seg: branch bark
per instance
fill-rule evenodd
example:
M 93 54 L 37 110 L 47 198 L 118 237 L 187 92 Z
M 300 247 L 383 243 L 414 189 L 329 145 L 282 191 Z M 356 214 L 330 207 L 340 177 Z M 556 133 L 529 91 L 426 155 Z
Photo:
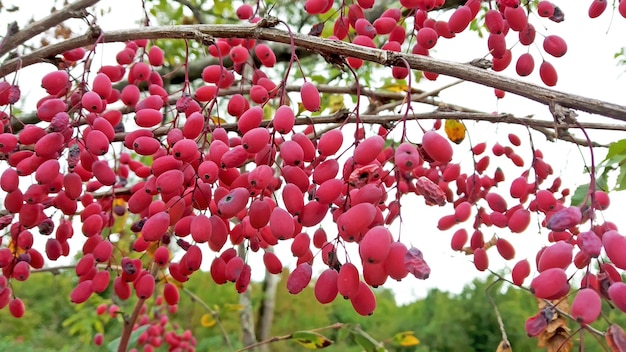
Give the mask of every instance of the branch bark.
M 58 11 L 52 13 L 48 16 L 31 24 L 25 28 L 12 35 L 7 35 L 0 47 L 0 57 L 4 55 L 35 36 L 65 21 L 70 18 L 74 18 L 87 15 L 84 9 L 97 3 L 100 0 L 80 0 L 69 5 Z
M 581 122 L 579 125 L 567 124 L 560 124 L 555 126 L 554 121 L 542 120 L 526 117 L 516 117 L 510 114 L 496 114 L 475 112 L 449 111 L 434 111 L 429 113 L 411 114 L 406 119 L 411 120 L 450 119 L 456 119 L 466 121 L 483 121 L 495 123 L 501 123 L 516 124 L 534 128 L 554 129 L 556 127 L 560 132 L 554 132 L 554 139 L 562 139 L 571 142 L 572 140 L 569 134 L 562 132 L 572 128 L 578 129 L 580 127 L 591 129 L 618 130 L 626 131 L 626 125 L 622 125 L 594 123 L 585 123 Z M 327 124 L 347 122 L 352 123 L 357 122 L 356 116 L 341 111 L 333 115 L 329 115 L 313 117 L 304 117 L 295 119 L 295 125 L 307 125 L 312 123 L 319 124 Z M 372 124 L 379 124 L 388 126 L 405 118 L 405 114 L 389 114 L 387 115 L 360 115 L 358 118 L 359 123 Z M 166 135 L 172 126 L 164 126 L 156 129 L 153 132 L 155 136 L 161 136 Z M 220 126 L 228 131 L 233 131 L 237 130 L 237 123 L 227 123 Z M 127 133 L 117 133 L 114 138 L 114 141 L 123 141 Z M 262 121 L 261 127 L 269 126 L 270 121 Z
M 340 41 L 336 41 L 300 34 L 290 34 L 288 31 L 266 27 L 273 25 L 266 20 L 253 25 L 187 25 L 137 28 L 106 32 L 91 31 L 84 35 L 53 45 L 42 48 L 20 58 L 13 59 L 0 66 L 0 77 L 4 77 L 22 67 L 45 61 L 67 50 L 93 44 L 100 38 L 103 42 L 116 42 L 140 39 L 181 39 L 206 41 L 214 38 L 251 38 L 285 44 L 289 44 L 318 53 L 327 58 L 332 58 L 342 62 L 345 57 L 353 57 L 386 66 L 403 65 L 405 60 L 412 69 L 429 71 L 499 89 L 522 96 L 546 105 L 558 104 L 564 107 L 605 116 L 626 122 L 626 106 L 558 91 L 507 77 L 463 63 L 452 62 L 433 58 L 364 47 Z

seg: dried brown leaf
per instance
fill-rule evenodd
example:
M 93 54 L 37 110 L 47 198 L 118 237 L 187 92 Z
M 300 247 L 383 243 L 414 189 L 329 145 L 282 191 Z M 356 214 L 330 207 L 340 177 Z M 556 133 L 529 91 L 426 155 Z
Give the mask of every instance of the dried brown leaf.
M 619 325 L 613 324 L 608 327 L 605 337 L 607 342 L 612 352 L 626 352 L 626 334 L 622 328 Z
M 538 347 L 545 348 L 549 352 L 570 352 L 573 347 L 573 343 L 570 338 L 570 329 L 567 325 L 567 320 L 555 311 L 551 321 L 543 332 L 538 337 Z M 548 303 L 546 301 L 538 299 L 538 305 L 540 309 L 553 306 L 562 312 L 569 312 L 569 302 L 565 299 L 552 301 Z
M 543 342 L 546 344 L 541 345 L 541 336 L 539 337 L 540 343 L 538 343 L 538 347 L 542 348 L 546 348 L 546 352 L 571 352 L 574 345 L 568 333 L 561 330 L 556 334 L 549 339 Z

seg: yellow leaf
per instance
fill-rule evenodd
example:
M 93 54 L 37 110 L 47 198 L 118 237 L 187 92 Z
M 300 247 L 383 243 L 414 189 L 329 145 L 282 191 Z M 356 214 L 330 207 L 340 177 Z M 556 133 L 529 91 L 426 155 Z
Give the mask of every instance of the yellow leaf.
M 419 339 L 416 338 L 413 331 L 404 331 L 406 332 L 397 333 L 393 338 L 396 343 L 401 346 L 406 347 L 415 346 L 419 344 L 420 343 Z
M 402 93 L 407 92 L 408 88 L 408 85 L 401 83 L 395 83 L 397 84 L 392 84 L 383 86 L 382 88 L 385 90 L 398 93 Z
M 263 107 L 263 117 L 262 119 L 266 121 L 272 119 L 274 114 L 274 108 L 272 108 L 269 104 L 265 104 Z
M 207 328 L 214 327 L 212 326 L 216 325 L 216 321 L 211 314 L 207 313 L 203 315 L 202 314 L 201 320 L 201 322 L 200 320 L 202 326 Z
M 345 107 L 344 102 L 343 95 L 331 95 L 329 98 L 329 102 L 328 107 L 331 114 L 336 112 Z
M 227 121 L 217 116 L 211 116 L 211 121 L 215 124 L 223 124 L 227 123 Z
M 512 349 L 510 343 L 507 341 L 502 340 L 499 344 L 497 348 L 496 352 L 512 352 Z
M 445 121 L 444 129 L 449 139 L 453 142 L 457 144 L 461 143 L 464 140 L 466 131 L 465 127 L 461 121 L 454 119 L 449 119 Z
M 172 277 L 170 275 L 166 275 L 159 279 L 161 280 L 158 281 L 165 281 L 171 283 L 177 287 L 177 288 L 182 289 L 184 286 L 184 284 L 176 280 Z
M 232 311 L 237 312 L 243 310 L 243 305 L 239 304 L 224 304 L 224 308 L 228 311 Z
M 324 336 L 318 333 L 309 331 L 299 331 L 292 334 L 292 338 L 297 342 L 307 348 L 312 349 L 321 349 L 330 346 L 333 342 Z
M 298 107 L 296 116 L 298 116 L 305 112 L 307 110 L 304 108 L 304 104 L 300 102 L 299 101 L 297 105 Z
M 150 243 L 147 249 L 146 248 L 146 253 L 150 256 L 152 257 L 154 254 L 154 253 L 159 246 L 158 242 L 150 242 Z

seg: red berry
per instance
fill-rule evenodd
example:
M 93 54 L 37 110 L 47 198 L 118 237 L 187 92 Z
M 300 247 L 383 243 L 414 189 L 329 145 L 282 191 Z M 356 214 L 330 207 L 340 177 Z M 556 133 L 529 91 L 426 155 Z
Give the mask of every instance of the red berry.
M 559 241 L 554 244 L 544 249 L 541 253 L 538 263 L 537 268 L 539 272 L 545 271 L 551 268 L 557 268 L 566 269 L 570 265 L 572 261 L 572 257 L 573 245 L 564 241 Z
M 328 268 L 322 272 L 316 281 L 314 291 L 315 296 L 318 302 L 325 304 L 332 302 L 338 294 L 337 281 L 338 283 L 338 273 L 336 270 Z
M 287 281 L 287 288 L 290 294 L 297 294 L 301 292 L 309 283 L 311 279 L 312 273 L 312 266 L 308 263 L 302 263 L 297 266 L 289 275 Z
M 565 41 L 560 37 L 556 35 L 549 35 L 544 38 L 543 45 L 544 50 L 551 55 L 555 57 L 560 57 L 564 55 L 567 51 L 567 45 Z
M 504 16 L 511 29 L 514 31 L 519 31 L 523 30 L 526 26 L 528 22 L 528 18 L 523 6 L 518 6 L 514 7 L 506 7 L 504 11 Z
M 554 15 L 555 9 L 554 4 L 553 4 L 549 1 L 547 1 L 543 0 L 538 3 L 537 8 L 537 14 L 541 17 L 548 18 Z
M 19 298 L 14 298 L 10 300 L 8 304 L 11 315 L 16 318 L 22 318 L 25 312 L 25 307 L 23 301 Z M 9 294 L 10 296 L 10 292 L 8 292 Z
M 607 256 L 615 266 L 623 270 L 626 270 L 626 256 L 623 255 L 626 253 L 626 238 L 614 230 L 610 230 L 605 232 L 602 236 L 602 243 L 605 250 Z
M 542 272 L 532 280 L 530 288 L 534 295 L 538 298 L 547 299 L 551 300 L 560 298 L 564 296 L 569 292 L 570 286 L 567 280 L 567 276 L 564 270 L 560 268 L 551 268 Z
M 358 164 L 362 165 L 366 165 L 375 160 L 378 155 L 383 149 L 385 145 L 385 139 L 378 135 L 374 135 L 366 139 L 357 145 L 354 151 L 354 161 Z
M 320 110 L 321 100 L 319 92 L 316 86 L 312 82 L 307 81 L 302 84 L 300 91 L 301 99 L 305 109 L 311 112 L 314 112 Z
M 506 260 L 510 260 L 514 258 L 515 256 L 515 249 L 512 244 L 508 241 L 502 238 L 498 238 L 496 241 L 496 247 L 497 249 L 499 254 Z
M 547 61 L 543 61 L 541 65 L 540 66 L 540 76 L 544 84 L 548 86 L 555 86 L 557 82 L 558 78 L 557 73 L 553 65 Z
M 464 31 L 470 23 L 472 21 L 473 17 L 471 9 L 467 6 L 461 6 L 455 10 L 448 21 L 449 26 L 450 30 L 454 33 L 460 33 Z
M 576 295 L 572 303 L 570 310 L 572 317 L 581 323 L 589 324 L 595 321 L 601 313 L 602 303 L 600 296 L 593 288 L 582 288 Z
M 417 43 L 421 46 L 427 49 L 431 49 L 436 45 L 438 38 L 438 34 L 433 28 L 425 27 L 418 30 L 416 37 Z
M 376 307 L 376 299 L 373 292 L 366 283 L 360 281 L 359 285 L 355 294 L 349 297 L 353 307 L 358 314 L 365 316 L 372 315 Z
M 626 312 L 626 284 L 622 282 L 615 282 L 610 285 L 608 290 L 608 294 L 613 304 L 619 309 L 624 312 Z
M 518 59 L 516 65 L 516 71 L 518 75 L 523 77 L 526 76 L 530 75 L 534 69 L 534 60 L 531 54 L 527 53 L 523 53 Z
M 527 259 L 523 259 L 516 263 L 512 270 L 512 280 L 515 285 L 521 286 L 530 273 L 530 264 Z
M 439 162 L 444 163 L 450 162 L 452 159 L 453 150 L 449 142 L 442 136 L 435 131 L 430 130 L 425 133 L 422 139 L 422 147 L 429 157 Z

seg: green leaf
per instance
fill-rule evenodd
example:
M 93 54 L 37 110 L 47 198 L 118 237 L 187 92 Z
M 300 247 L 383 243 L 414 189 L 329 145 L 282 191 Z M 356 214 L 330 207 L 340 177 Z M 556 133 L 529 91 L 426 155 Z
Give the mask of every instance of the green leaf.
M 617 141 L 610 144 L 609 147 L 607 154 L 604 160 L 608 160 L 617 155 L 623 155 L 622 159 L 626 157 L 626 139 L 622 139 L 622 140 Z
M 619 169 L 620 170 L 615 183 L 615 190 L 625 190 L 626 188 L 626 164 L 622 164 Z
M 586 184 L 578 186 L 576 190 L 574 192 L 571 197 L 571 205 L 573 206 L 577 206 L 581 205 L 585 198 L 587 194 L 589 187 L 589 183 Z
M 142 333 L 148 329 L 148 325 L 145 325 L 138 328 L 132 332 L 129 341 L 127 348 L 133 348 L 136 343 L 139 337 Z M 108 350 L 112 352 L 116 352 L 118 349 L 120 343 L 121 337 L 118 337 L 107 345 Z
M 358 326 L 350 330 L 356 342 L 363 348 L 365 352 L 383 352 L 388 351 L 384 347 L 382 343 L 379 342 L 372 337 L 364 331 Z
M 310 331 L 297 331 L 292 334 L 292 339 L 305 347 L 309 349 L 320 349 L 325 348 L 331 345 L 333 341 L 318 333 Z

